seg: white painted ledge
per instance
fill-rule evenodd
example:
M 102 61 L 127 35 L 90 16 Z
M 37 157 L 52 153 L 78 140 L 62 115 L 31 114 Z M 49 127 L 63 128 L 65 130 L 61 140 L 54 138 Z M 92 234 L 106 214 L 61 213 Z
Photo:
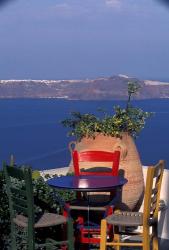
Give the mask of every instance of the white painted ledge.
M 57 175 L 55 174 L 60 175 L 66 175 L 68 173 L 69 167 L 61 167 L 63 168 L 58 168 L 54 169 L 44 170 L 40 171 L 41 176 L 44 178 L 45 178 L 45 175 L 49 174 L 50 176 Z

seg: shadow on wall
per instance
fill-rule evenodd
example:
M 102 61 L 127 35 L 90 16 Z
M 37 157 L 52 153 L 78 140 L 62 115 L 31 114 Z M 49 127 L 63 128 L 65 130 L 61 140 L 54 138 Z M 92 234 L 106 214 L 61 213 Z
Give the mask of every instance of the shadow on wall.
M 164 200 L 165 206 L 160 213 L 159 218 L 159 235 L 160 237 L 169 239 L 169 170 L 166 170 L 165 168 L 162 183 L 161 193 L 160 196 L 160 200 Z

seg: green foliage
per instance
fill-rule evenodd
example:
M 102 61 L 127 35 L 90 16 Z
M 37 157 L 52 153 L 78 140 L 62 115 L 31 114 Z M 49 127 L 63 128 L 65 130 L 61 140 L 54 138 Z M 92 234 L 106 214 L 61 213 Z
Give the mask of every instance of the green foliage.
M 36 177 L 33 181 L 33 186 L 35 205 L 34 207 L 35 211 L 35 216 L 37 216 L 38 217 L 40 213 L 47 212 L 53 212 L 62 213 L 62 209 L 58 202 L 56 200 L 54 196 L 54 190 L 49 186 L 46 183 L 42 177 L 37 178 L 38 176 L 37 172 L 34 173 L 36 173 Z M 1 234 L 0 241 L 0 249 L 8 249 L 8 245 L 10 241 L 10 220 L 8 203 L 8 199 L 6 193 L 6 188 L 5 179 L 3 173 L 3 171 L 0 171 L 0 224 L 0 230 Z M 75 193 L 72 191 L 67 191 L 57 190 L 58 195 L 65 201 L 71 200 L 75 198 Z M 49 176 L 45 176 L 46 179 L 53 177 L 54 176 L 47 175 Z M 22 183 L 18 183 L 19 186 L 22 186 Z M 16 182 L 15 180 L 15 184 L 16 186 Z M 43 236 L 43 231 L 42 234 Z
M 10 230 L 9 213 L 8 199 L 6 193 L 5 187 L 5 183 L 4 176 L 2 171 L 0 171 L 0 229 L 1 233 L 0 242 L 0 246 L 4 246 L 3 247 L 2 249 L 6 249 L 6 246 L 9 239 L 8 235 L 9 235 Z
M 126 108 L 124 109 L 119 106 L 113 106 L 113 114 L 109 114 L 104 111 L 100 110 L 103 115 L 102 119 L 92 114 L 82 114 L 79 112 L 71 112 L 71 118 L 66 119 L 62 121 L 63 126 L 67 127 L 71 129 L 68 134 L 70 136 L 75 136 L 79 141 L 85 137 L 91 138 L 95 138 L 96 133 L 101 133 L 105 135 L 112 136 L 120 137 L 122 132 L 127 132 L 134 137 L 138 136 L 140 132 L 144 127 L 146 119 L 153 114 L 149 112 L 145 112 L 141 109 L 136 107 L 131 106 L 131 99 L 132 95 L 136 94 L 140 88 L 139 84 L 136 82 L 128 82 L 128 99 L 126 104 Z
M 32 179 L 36 179 L 35 180 L 39 178 L 40 176 L 40 172 L 37 170 L 36 170 L 32 172 Z

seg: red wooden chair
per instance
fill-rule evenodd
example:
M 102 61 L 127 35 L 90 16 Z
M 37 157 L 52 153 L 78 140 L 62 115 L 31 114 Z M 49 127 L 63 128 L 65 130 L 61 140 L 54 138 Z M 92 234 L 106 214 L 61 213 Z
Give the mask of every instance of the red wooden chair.
M 73 150 L 72 155 L 74 170 L 76 176 L 85 175 L 109 175 L 116 176 L 118 175 L 119 163 L 120 152 L 118 151 L 111 152 L 101 151 L 90 151 L 78 152 L 77 150 Z M 89 171 L 84 169 L 80 169 L 79 164 L 79 162 L 112 162 L 112 167 L 110 170 L 106 167 L 99 167 L 89 168 Z
M 90 175 L 99 176 L 106 175 L 113 176 L 117 176 L 118 174 L 120 155 L 120 151 L 109 152 L 103 151 L 89 151 L 79 152 L 76 150 L 72 150 L 72 158 L 73 162 L 74 172 L 76 176 L 83 176 Z M 69 204 L 71 210 L 88 211 L 88 201 L 90 204 L 90 211 L 94 211 L 96 213 L 100 213 L 99 211 L 105 212 L 102 218 L 113 212 L 113 207 L 110 201 L 112 200 L 112 196 L 115 195 L 112 191 L 110 195 L 103 193 L 88 193 L 87 196 L 83 196 L 79 191 L 77 194 L 77 199 Z M 100 234 L 100 226 L 96 223 L 91 222 L 85 226 L 85 221 L 84 217 L 80 215 L 77 220 L 77 222 L 80 233 L 78 236 L 78 240 L 80 243 L 97 244 L 100 242 L 99 236 Z M 99 163 L 103 162 L 103 167 L 94 167 L 86 169 L 80 167 L 80 162 L 99 162 Z M 104 162 L 110 162 L 112 168 L 104 167 Z M 99 216 L 98 215 L 93 217 Z

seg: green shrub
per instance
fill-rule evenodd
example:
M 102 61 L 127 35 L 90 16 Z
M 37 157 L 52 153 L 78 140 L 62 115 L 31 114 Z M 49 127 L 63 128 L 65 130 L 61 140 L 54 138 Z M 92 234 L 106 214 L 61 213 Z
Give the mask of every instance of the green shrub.
M 153 113 L 143 111 L 143 110 L 137 107 L 133 107 L 131 104 L 131 99 L 132 95 L 137 94 L 140 87 L 137 82 L 128 82 L 128 97 L 125 108 L 118 106 L 113 106 L 113 113 L 109 114 L 103 110 L 99 110 L 103 115 L 102 117 L 98 117 L 93 114 L 87 113 L 83 114 L 79 112 L 72 112 L 70 118 L 66 119 L 61 122 L 64 127 L 70 128 L 68 135 L 71 136 L 75 136 L 78 141 L 85 137 L 90 138 L 95 138 L 96 133 L 102 133 L 103 135 L 120 137 L 122 132 L 128 132 L 131 136 L 136 137 L 138 136 L 140 132 L 144 127 L 147 118 L 149 118 Z

